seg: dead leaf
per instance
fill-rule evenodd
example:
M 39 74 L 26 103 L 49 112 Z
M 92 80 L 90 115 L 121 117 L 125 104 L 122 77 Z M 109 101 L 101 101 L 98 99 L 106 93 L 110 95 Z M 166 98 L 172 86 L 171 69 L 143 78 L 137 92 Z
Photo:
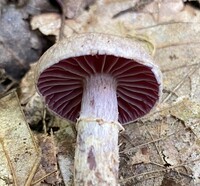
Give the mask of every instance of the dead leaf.
M 182 98 L 184 99 L 180 99 L 176 104 L 176 107 L 172 107 L 171 111 L 171 115 L 174 116 L 179 119 L 183 121 L 186 127 L 190 128 L 190 130 L 198 137 L 196 138 L 200 138 L 200 128 L 199 124 L 200 120 L 200 104 L 187 98 Z
M 62 1 L 58 0 L 58 3 L 60 3 L 60 5 L 63 10 L 63 12 L 65 16 L 66 17 L 70 19 L 75 18 L 81 14 L 84 10 L 86 8 L 90 8 L 88 7 L 96 1 L 94 0 L 77 0 L 75 4 L 73 0 L 64 0 Z
M 59 14 L 53 13 L 46 13 L 38 15 L 37 15 L 33 17 L 31 21 L 31 25 L 33 30 L 37 29 L 41 30 L 39 31 L 45 35 L 57 35 L 58 37 L 59 33 L 61 24 L 61 18 Z
M 75 151 L 76 135 L 74 126 L 70 123 L 64 120 L 57 117 L 55 117 L 54 123 L 54 127 L 56 127 L 56 126 L 60 128 L 61 129 L 56 132 L 55 133 L 55 138 L 58 149 L 58 155 L 57 153 L 58 162 L 63 181 L 65 184 L 66 185 L 73 186 L 74 182 L 73 178 L 74 170 L 74 159 Z
M 21 109 L 17 96 L 15 91 L 0 99 L 0 117 L 1 123 L 0 134 L 1 164 L 5 169 L 1 169 L 0 173 L 1 177 L 0 181 L 2 186 L 7 184 L 12 183 L 17 186 L 26 185 L 30 185 L 31 180 L 34 175 L 38 165 L 40 158 L 40 154 L 34 138 L 31 132 L 24 119 L 24 116 Z
M 143 148 L 137 151 L 135 155 L 131 157 L 132 161 L 131 165 L 132 163 L 132 165 L 137 164 L 145 163 L 143 164 L 148 163 L 150 163 L 149 155 L 148 151 L 146 147 Z
M 51 136 L 43 135 L 38 135 L 38 139 L 39 145 L 41 149 L 41 159 L 40 166 L 33 180 L 32 179 L 32 184 L 36 182 L 38 182 L 38 184 L 41 184 L 43 182 L 44 182 L 51 185 L 57 185 L 61 184 L 62 179 L 60 177 L 60 173 L 58 168 L 57 159 L 57 148 L 55 142 L 55 140 L 53 134 Z M 41 181 L 37 181 L 41 179 Z

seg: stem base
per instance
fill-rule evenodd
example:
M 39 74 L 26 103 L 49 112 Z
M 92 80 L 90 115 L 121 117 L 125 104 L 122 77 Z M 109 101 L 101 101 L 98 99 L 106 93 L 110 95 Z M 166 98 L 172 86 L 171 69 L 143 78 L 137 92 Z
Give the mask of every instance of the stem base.
M 77 141 L 76 152 L 75 157 L 75 185 L 80 186 L 95 186 L 99 185 L 104 186 L 117 186 L 119 158 L 118 153 L 119 152 L 118 145 L 118 135 L 119 129 L 118 125 L 109 123 L 103 123 L 99 121 L 90 121 L 90 122 L 80 119 L 77 128 L 78 132 Z

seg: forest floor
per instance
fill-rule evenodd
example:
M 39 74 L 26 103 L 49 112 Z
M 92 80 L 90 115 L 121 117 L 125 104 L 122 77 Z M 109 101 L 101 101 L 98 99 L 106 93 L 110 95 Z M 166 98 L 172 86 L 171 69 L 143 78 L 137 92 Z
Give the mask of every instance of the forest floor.
M 188 1 L 176 0 L 172 1 L 158 0 L 103 0 L 98 2 L 94 0 L 79 0 L 76 4 L 71 0 L 44 1 L 36 0 L 20 0 L 16 1 L 0 0 L 0 7 L 0 119 L 1 123 L 0 134 L 0 185 L 20 185 L 35 185 L 39 186 L 58 185 L 73 185 L 73 163 L 76 140 L 76 133 L 74 125 L 52 115 L 45 106 L 35 89 L 34 80 L 35 69 L 38 60 L 45 51 L 56 42 L 77 33 L 89 32 L 108 33 L 137 39 L 146 45 L 156 64 L 161 70 L 163 77 L 163 94 L 160 102 L 155 109 L 146 116 L 132 123 L 124 125 L 125 131 L 120 133 L 119 140 L 120 153 L 119 182 L 121 186 L 200 186 L 200 63 L 200 3 L 196 1 Z

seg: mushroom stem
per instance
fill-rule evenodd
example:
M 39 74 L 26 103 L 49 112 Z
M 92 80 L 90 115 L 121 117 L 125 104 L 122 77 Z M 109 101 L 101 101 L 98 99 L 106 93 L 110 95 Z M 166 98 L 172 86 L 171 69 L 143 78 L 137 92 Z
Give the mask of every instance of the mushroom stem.
M 78 186 L 100 185 L 103 186 L 114 186 L 118 185 L 118 174 L 119 158 L 118 137 L 119 127 L 117 123 L 118 117 L 118 108 L 116 92 L 116 82 L 113 77 L 106 74 L 98 74 L 90 77 L 86 79 L 84 86 L 83 94 L 80 117 L 77 123 L 77 129 L 78 133 L 77 138 L 77 143 L 75 155 L 75 185 Z

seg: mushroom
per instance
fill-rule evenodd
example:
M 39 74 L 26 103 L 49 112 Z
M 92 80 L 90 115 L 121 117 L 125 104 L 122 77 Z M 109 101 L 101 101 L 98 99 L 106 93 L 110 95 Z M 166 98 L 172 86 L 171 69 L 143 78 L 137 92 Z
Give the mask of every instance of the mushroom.
M 78 34 L 60 41 L 53 46 L 41 57 L 37 67 L 36 76 L 36 86 L 39 93 L 44 99 L 47 106 L 52 112 L 61 117 L 71 121 L 76 122 L 77 134 L 77 141 L 75 153 L 74 178 L 74 185 L 118 185 L 119 150 L 118 143 L 118 134 L 123 124 L 131 122 L 145 115 L 157 104 L 161 94 L 161 74 L 159 69 L 153 62 L 150 56 L 140 44 L 132 39 L 113 35 L 94 33 L 85 33 L 83 34 Z

